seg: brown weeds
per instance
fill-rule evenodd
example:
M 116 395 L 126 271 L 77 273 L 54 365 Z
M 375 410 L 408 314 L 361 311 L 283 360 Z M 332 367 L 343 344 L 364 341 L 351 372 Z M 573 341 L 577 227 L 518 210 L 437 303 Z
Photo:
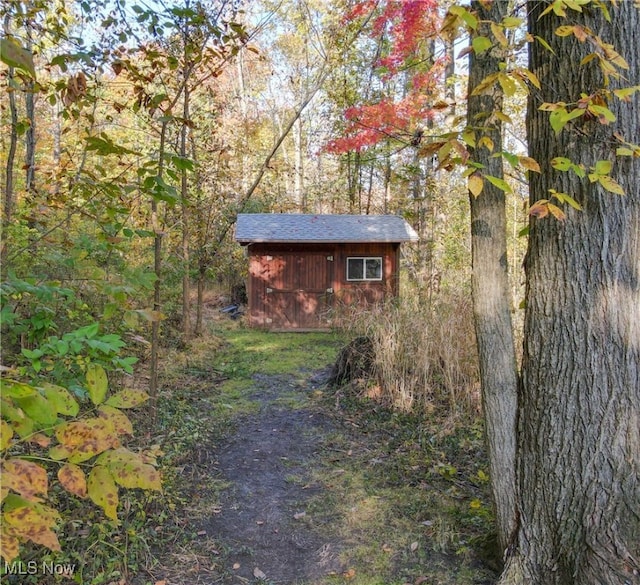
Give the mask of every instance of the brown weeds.
M 365 393 L 380 400 L 386 404 L 405 412 L 416 410 L 428 413 L 445 409 L 454 416 L 477 416 L 479 408 L 477 357 L 470 300 L 455 296 L 440 297 L 427 305 L 420 305 L 415 296 L 406 296 L 405 298 L 374 306 L 365 311 L 353 312 L 347 317 L 343 315 L 339 322 L 351 333 L 368 337 L 372 342 L 374 350 L 374 363 L 370 378 L 366 383 Z

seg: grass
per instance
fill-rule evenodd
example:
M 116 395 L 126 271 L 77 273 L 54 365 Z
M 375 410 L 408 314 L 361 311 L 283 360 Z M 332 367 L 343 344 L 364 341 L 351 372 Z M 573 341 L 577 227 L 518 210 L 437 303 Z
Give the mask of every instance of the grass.
M 494 576 L 490 568 L 484 565 L 491 553 L 486 550 L 492 528 L 492 520 L 484 461 L 481 430 L 477 427 L 451 429 L 451 434 L 441 435 L 441 426 L 420 416 L 399 414 L 356 397 L 342 406 L 343 430 L 331 438 L 327 446 L 330 453 L 316 472 L 316 479 L 325 489 L 311 504 L 309 518 L 315 520 L 315 528 L 339 535 L 345 544 L 342 558 L 347 569 L 343 574 L 334 576 L 326 583 L 350 583 L 360 585 L 392 585 L 419 582 L 469 584 L 487 582 Z

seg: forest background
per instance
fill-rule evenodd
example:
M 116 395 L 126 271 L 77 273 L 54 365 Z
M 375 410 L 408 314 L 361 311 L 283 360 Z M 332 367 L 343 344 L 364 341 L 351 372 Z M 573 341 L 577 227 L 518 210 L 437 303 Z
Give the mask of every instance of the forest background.
M 135 453 L 121 446 L 116 436 L 130 433 L 132 423 L 121 410 L 146 404 L 153 420 L 157 402 L 159 356 L 168 345 L 185 345 L 205 332 L 203 309 L 208 290 L 237 291 L 245 276 L 242 250 L 233 243 L 233 225 L 238 212 L 391 213 L 404 215 L 420 235 L 420 242 L 404 249 L 406 314 L 470 314 L 473 203 L 495 189 L 501 196 L 504 241 L 509 277 L 504 290 L 518 338 L 524 297 L 522 268 L 530 217 L 560 224 L 585 203 L 575 193 L 551 189 L 529 202 L 528 180 L 543 164 L 528 156 L 525 110 L 531 91 L 540 88 L 540 81 L 526 66 L 526 46 L 534 41 L 553 54 L 552 39 L 526 33 L 527 4 L 476 2 L 471 9 L 451 2 L 365 2 L 297 0 L 246 2 L 223 0 L 211 3 L 7 2 L 3 15 L 3 156 L 2 321 L 4 369 L 2 443 L 5 459 L 12 450 L 38 446 L 63 463 L 57 478 L 69 493 L 88 497 L 112 519 L 116 514 L 118 487 L 160 488 L 153 452 Z M 48 489 L 46 474 L 38 464 L 15 456 L 3 462 L 3 557 L 14 560 L 20 542 L 30 541 L 55 549 L 57 512 L 41 502 Z M 554 99 L 541 104 L 556 135 L 578 118 L 607 126 L 617 120 L 603 92 L 593 90 L 571 106 Z M 555 29 L 554 36 L 597 46 L 583 62 L 597 61 L 606 84 L 630 67 L 621 54 L 588 28 L 569 24 Z M 607 159 L 584 168 L 563 150 L 550 162 L 553 169 L 587 178 L 610 196 L 625 194 Z M 489 106 L 497 119 L 473 129 L 472 97 L 499 92 L 500 107 Z M 476 79 L 468 92 L 468 60 L 492 56 L 496 46 L 502 51 L 496 67 Z M 584 1 L 559 0 L 547 5 L 554 18 L 582 17 Z M 123 389 L 138 360 L 150 368 L 147 391 Z M 475 409 L 472 381 L 462 393 L 449 392 L 447 408 Z M 429 408 L 433 395 L 389 393 L 391 403 Z M 618 134 L 616 156 L 637 157 L 635 141 Z M 614 97 L 627 102 L 638 91 L 632 78 Z M 98 414 L 76 421 L 82 399 L 90 402 Z M 505 543 L 513 513 L 499 531 Z M 86 478 L 78 463 L 94 462 Z M 607 5 L 593 2 L 606 18 Z

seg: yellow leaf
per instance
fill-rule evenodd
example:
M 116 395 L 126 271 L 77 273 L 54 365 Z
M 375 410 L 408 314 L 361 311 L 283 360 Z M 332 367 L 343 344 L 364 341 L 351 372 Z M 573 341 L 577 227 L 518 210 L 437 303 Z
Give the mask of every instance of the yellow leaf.
M 152 466 L 145 463 L 140 455 L 123 448 L 104 453 L 98 460 L 99 465 L 107 467 L 116 483 L 125 488 L 136 488 L 160 491 L 162 490 L 160 475 L 158 471 Z
M 69 492 L 82 498 L 87 497 L 87 484 L 85 475 L 81 468 L 74 464 L 66 463 L 58 472 L 58 478 L 62 486 Z
M 2 466 L 2 477 L 3 485 L 9 488 L 20 495 L 27 500 L 33 502 L 38 502 L 42 500 L 36 494 L 46 495 L 48 491 L 48 483 L 46 470 L 40 466 L 32 462 L 17 458 L 13 458 L 4 462 Z
M 125 389 L 111 396 L 106 402 L 105 404 L 116 408 L 133 408 L 147 401 L 149 397 L 145 392 L 132 389 Z
M 89 497 L 94 503 L 103 509 L 107 517 L 117 522 L 118 489 L 110 472 L 105 466 L 95 466 L 92 470 L 89 476 L 87 484 L 87 489 Z
M 498 73 L 494 73 L 489 75 L 482 80 L 478 84 L 470 94 L 474 96 L 482 94 L 486 90 L 492 87 L 498 81 L 499 75 Z
M 489 137 L 487 136 L 483 136 L 478 142 L 478 147 L 483 146 L 484 146 L 491 152 L 493 152 L 494 148 L 494 144 L 493 140 Z
M 4 420 L 0 420 L 0 450 L 4 450 L 10 445 L 14 432 L 10 425 Z
M 555 34 L 561 37 L 564 37 L 569 36 L 574 33 L 575 26 L 566 25 L 562 25 L 564 26 L 560 26 L 555 30 Z
M 19 539 L 34 542 L 55 551 L 61 550 L 57 536 L 51 529 L 59 517 L 56 511 L 43 505 L 34 504 L 21 506 L 9 509 L 3 514 L 3 520 L 11 527 L 13 532 Z
M 93 404 L 97 405 L 103 403 L 106 396 L 108 386 L 108 382 L 106 373 L 102 366 L 95 364 L 91 364 L 87 367 L 86 378 L 89 395 Z
M 566 214 L 560 208 L 553 204 L 548 202 L 547 206 L 550 213 L 557 219 L 563 222 L 566 218 Z
M 505 35 L 501 26 L 496 23 L 491 22 L 490 26 L 493 34 L 497 41 L 504 47 L 508 46 L 508 41 Z
M 478 174 L 473 174 L 475 175 L 470 176 L 468 180 L 468 190 L 472 193 L 474 197 L 478 197 L 482 191 L 484 182 L 482 176 Z
M 538 89 L 541 89 L 541 85 L 539 80 L 535 74 L 529 70 L 525 68 L 521 68 L 523 69 L 520 69 L 521 73 L 527 78 L 532 85 Z
M 71 450 L 66 447 L 62 445 L 55 445 L 49 449 L 48 455 L 51 459 L 55 461 L 59 461 L 68 458 L 72 454 L 72 450 Z
M 133 426 L 129 418 L 119 410 L 107 404 L 101 405 L 98 410 L 98 416 L 107 420 L 113 425 L 115 432 L 119 435 L 127 434 L 132 435 L 133 433 Z
M 6 526 L 3 522 L 0 526 L 0 554 L 6 563 L 11 563 L 19 554 L 19 542 L 10 527 Z
M 603 187 L 608 191 L 620 195 L 625 195 L 625 192 L 623 188 L 619 183 L 609 176 L 599 176 L 598 180 Z
M 540 167 L 538 163 L 535 159 L 527 156 L 518 157 L 520 163 L 525 169 L 536 172 L 540 173 L 541 171 Z
M 42 389 L 45 396 L 54 406 L 58 413 L 71 416 L 76 416 L 79 411 L 79 405 L 75 399 L 68 390 L 62 387 L 46 383 L 42 385 Z

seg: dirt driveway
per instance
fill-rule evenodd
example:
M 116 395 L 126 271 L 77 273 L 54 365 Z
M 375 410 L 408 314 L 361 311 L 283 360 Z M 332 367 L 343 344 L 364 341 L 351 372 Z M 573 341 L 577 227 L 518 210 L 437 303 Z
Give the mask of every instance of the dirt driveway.
M 283 388 L 306 395 L 313 392 L 325 380 L 324 372 L 318 372 L 304 384 L 296 383 L 292 376 L 255 376 L 255 391 L 249 396 L 259 404 L 258 412 L 240 422 L 238 431 L 219 451 L 216 463 L 221 478 L 230 483 L 220 502 L 220 512 L 202 523 L 204 530 L 227 550 L 227 575 L 236 575 L 232 582 L 243 583 L 256 579 L 280 584 L 312 583 L 326 575 L 342 573 L 343 568 L 339 558 L 341 543 L 312 525 L 307 510 L 308 500 L 324 488 L 314 481 L 310 467 L 319 461 L 328 436 L 335 430 L 333 422 L 319 410 L 307 407 L 292 408 L 278 402 Z

